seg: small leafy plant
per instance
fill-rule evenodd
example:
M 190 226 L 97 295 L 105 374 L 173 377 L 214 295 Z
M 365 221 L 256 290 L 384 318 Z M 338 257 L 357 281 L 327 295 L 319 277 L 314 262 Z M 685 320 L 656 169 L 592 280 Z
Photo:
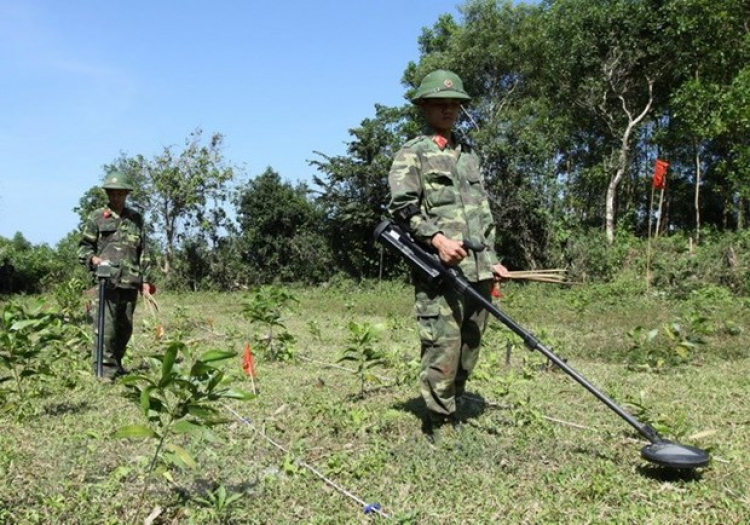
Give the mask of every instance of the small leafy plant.
M 115 431 L 114 438 L 143 438 L 156 440 L 156 447 L 145 476 L 146 481 L 135 514 L 136 521 L 146 492 L 153 474 L 159 474 L 172 482 L 170 467 L 185 467 L 196 468 L 197 464 L 188 451 L 173 441 L 177 435 L 203 436 L 210 432 L 210 428 L 227 421 L 219 416 L 219 410 L 213 405 L 225 399 L 248 400 L 254 398 L 253 394 L 229 387 L 223 371 L 216 366 L 220 362 L 236 358 L 236 352 L 211 350 L 193 359 L 186 345 L 181 340 L 169 343 L 164 354 L 151 356 L 153 360 L 161 365 L 155 375 L 134 374 L 124 377 L 121 381 L 127 389 L 125 396 L 138 405 L 147 423 L 143 425 L 127 425 Z
M 664 337 L 659 337 L 660 333 L 659 329 L 646 330 L 639 326 L 628 332 L 631 342 L 629 355 L 631 367 L 641 370 L 658 372 L 688 363 L 697 347 L 706 343 L 699 334 L 693 333 L 678 322 L 664 324 L 663 329 Z
M 295 339 L 293 335 L 288 332 L 282 318 L 285 311 L 291 310 L 293 304 L 299 302 L 290 292 L 283 288 L 276 286 L 263 286 L 255 292 L 247 302 L 243 304 L 243 314 L 251 323 L 259 325 L 262 333 L 253 336 L 256 345 L 268 359 L 275 361 L 288 361 L 294 359 L 295 353 L 294 349 Z
M 631 414 L 642 422 L 649 425 L 661 434 L 670 436 L 676 439 L 684 438 L 688 431 L 688 426 L 684 415 L 670 415 L 659 412 L 650 406 L 646 398 L 646 392 L 640 391 L 637 399 L 633 397 L 626 398 L 625 406 Z
M 319 321 L 313 320 L 309 320 L 307 324 L 309 331 L 315 341 L 320 342 L 322 341 L 322 335 Z
M 62 341 L 62 331 L 59 319 L 53 313 L 44 310 L 44 301 L 39 301 L 36 306 L 29 309 L 13 302 L 5 304 L 0 312 L 0 407 L 6 411 L 14 411 L 17 417 L 22 417 L 26 408 L 26 401 L 39 395 L 41 391 L 33 389 L 35 382 L 30 380 L 45 376 L 51 375 L 50 361 L 51 349 Z
M 86 285 L 79 277 L 74 277 L 66 281 L 59 283 L 54 287 L 52 292 L 59 309 L 60 315 L 68 322 L 82 323 L 85 317 L 84 300 L 84 292 Z
M 365 394 L 365 382 L 379 382 L 379 377 L 372 373 L 372 368 L 385 365 L 385 361 L 382 353 L 374 348 L 373 344 L 376 338 L 373 327 L 367 322 L 361 324 L 351 321 L 348 326 L 350 332 L 349 339 L 349 345 L 344 351 L 344 355 L 336 362 L 342 362 L 349 361 L 356 364 L 355 374 L 359 378 L 360 386 L 360 391 L 359 395 L 362 399 Z
M 228 494 L 224 485 L 220 485 L 214 490 L 206 490 L 205 495 L 195 498 L 198 503 L 209 510 L 212 518 L 216 521 L 222 515 L 226 513 L 230 507 L 242 497 L 241 493 Z

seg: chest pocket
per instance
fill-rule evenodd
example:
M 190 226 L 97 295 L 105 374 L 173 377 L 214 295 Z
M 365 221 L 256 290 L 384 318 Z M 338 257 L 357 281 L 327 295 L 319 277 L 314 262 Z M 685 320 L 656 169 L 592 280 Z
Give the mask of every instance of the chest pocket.
M 107 219 L 102 221 L 98 224 L 99 236 L 101 242 L 107 243 L 112 241 L 118 231 L 119 221 L 115 219 Z
M 100 257 L 111 261 L 118 264 L 122 258 L 121 250 L 119 247 L 122 236 L 120 229 L 121 219 L 108 218 L 103 220 L 98 223 L 99 235 L 99 247 Z
M 438 207 L 452 204 L 456 202 L 458 190 L 454 184 L 454 180 L 450 171 L 442 170 L 432 170 L 424 174 L 424 180 L 425 184 L 424 189 L 425 194 L 424 197 L 429 207 Z

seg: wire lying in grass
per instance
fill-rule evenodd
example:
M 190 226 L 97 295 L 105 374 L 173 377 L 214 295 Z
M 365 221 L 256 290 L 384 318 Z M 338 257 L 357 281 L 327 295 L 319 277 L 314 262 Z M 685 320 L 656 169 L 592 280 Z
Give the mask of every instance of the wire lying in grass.
M 380 510 L 380 505 L 376 503 L 368 503 L 334 482 L 325 476 L 315 468 L 302 460 L 296 460 L 297 464 L 307 469 L 324 482 L 361 505 L 365 514 L 375 513 L 384 518 L 389 518 L 388 515 Z M 228 405 L 224 403 L 224 407 L 231 413 L 241 422 L 253 429 L 256 433 L 265 439 L 276 448 L 288 454 L 289 450 L 276 442 L 263 432 L 256 428 L 249 420 L 238 413 Z

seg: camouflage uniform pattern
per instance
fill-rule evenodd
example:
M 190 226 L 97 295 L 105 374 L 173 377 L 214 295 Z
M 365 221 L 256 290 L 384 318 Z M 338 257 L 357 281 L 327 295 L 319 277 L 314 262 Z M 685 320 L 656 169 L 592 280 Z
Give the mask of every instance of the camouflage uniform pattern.
M 138 293 L 137 289 L 116 288 L 106 287 L 104 297 L 104 343 L 103 372 L 105 376 L 110 377 L 116 374 L 118 370 L 122 368 L 122 361 L 125 354 L 127 345 L 133 333 L 133 319 Z M 92 320 L 94 335 L 94 343 L 92 349 L 92 364 L 95 372 L 96 358 L 96 348 L 98 337 L 99 294 L 97 292 L 92 302 L 91 312 L 96 315 Z
M 468 239 L 483 242 L 487 248 L 481 252 L 470 251 L 458 267 L 465 277 L 483 296 L 490 298 L 493 274 L 491 269 L 498 261 L 494 252 L 495 228 L 476 155 L 468 145 L 458 142 L 455 149 L 439 147 L 432 137 L 424 135 L 407 142 L 395 157 L 389 176 L 391 196 L 387 212 L 396 219 L 400 211 L 410 208 L 419 211 L 409 218 L 408 228 L 418 240 L 428 244 L 431 237 L 438 233 L 457 241 Z M 415 275 L 415 308 L 421 345 L 420 389 L 428 409 L 432 415 L 450 415 L 456 411 L 456 397 L 463 394 L 466 382 L 478 359 L 481 336 L 487 324 L 487 311 L 446 287 L 435 288 Z
M 151 260 L 147 249 L 143 220 L 140 214 L 126 207 L 120 215 L 107 208 L 98 209 L 89 215 L 83 227 L 78 250 L 79 261 L 94 273 L 95 269 L 91 264 L 92 257 L 96 255 L 104 260 L 108 260 L 115 270 L 106 284 L 104 299 L 104 341 L 105 357 L 103 362 L 105 375 L 111 376 L 121 367 L 126 347 L 133 332 L 133 315 L 139 289 L 143 282 L 153 282 L 150 272 Z M 99 296 L 97 292 L 92 308 L 94 335 L 93 357 L 95 361 L 96 342 L 98 338 L 98 328 Z
M 479 355 L 481 336 L 487 324 L 488 312 L 474 301 L 466 298 L 449 288 L 438 288 L 417 279 L 415 289 L 415 306 L 421 343 L 421 359 L 420 390 L 429 411 L 434 414 L 449 415 L 456 412 L 456 398 L 463 395 L 467 381 L 477 362 Z M 485 280 L 471 285 L 482 295 L 489 298 L 493 281 Z
M 495 227 L 481 175 L 477 156 L 468 145 L 459 143 L 455 149 L 442 149 L 428 136 L 422 136 L 408 142 L 396 155 L 389 176 L 391 195 L 388 211 L 394 217 L 402 210 L 412 205 L 418 206 L 420 213 L 411 217 L 408 227 L 419 241 L 426 242 L 438 232 L 453 240 L 462 241 L 466 239 L 482 242 L 490 248 L 479 253 L 470 252 L 469 256 L 461 262 L 459 267 L 468 281 L 474 282 L 493 278 L 492 266 L 498 262 L 493 249 L 495 241 Z

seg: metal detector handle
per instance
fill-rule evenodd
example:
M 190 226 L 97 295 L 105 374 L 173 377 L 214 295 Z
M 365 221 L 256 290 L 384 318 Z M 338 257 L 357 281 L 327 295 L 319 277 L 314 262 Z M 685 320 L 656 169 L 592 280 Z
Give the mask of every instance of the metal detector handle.
M 404 242 L 405 236 L 404 232 L 393 224 L 390 220 L 384 220 L 375 228 L 374 235 L 375 240 L 381 242 L 402 255 L 410 266 L 419 272 L 430 281 L 438 280 L 441 276 L 440 270 L 431 256 L 423 250 L 415 250 L 413 247 L 414 241 L 411 241 L 411 245 Z
M 464 248 L 475 252 L 476 253 L 483 252 L 486 247 L 484 243 L 470 239 L 465 239 L 462 243 Z

